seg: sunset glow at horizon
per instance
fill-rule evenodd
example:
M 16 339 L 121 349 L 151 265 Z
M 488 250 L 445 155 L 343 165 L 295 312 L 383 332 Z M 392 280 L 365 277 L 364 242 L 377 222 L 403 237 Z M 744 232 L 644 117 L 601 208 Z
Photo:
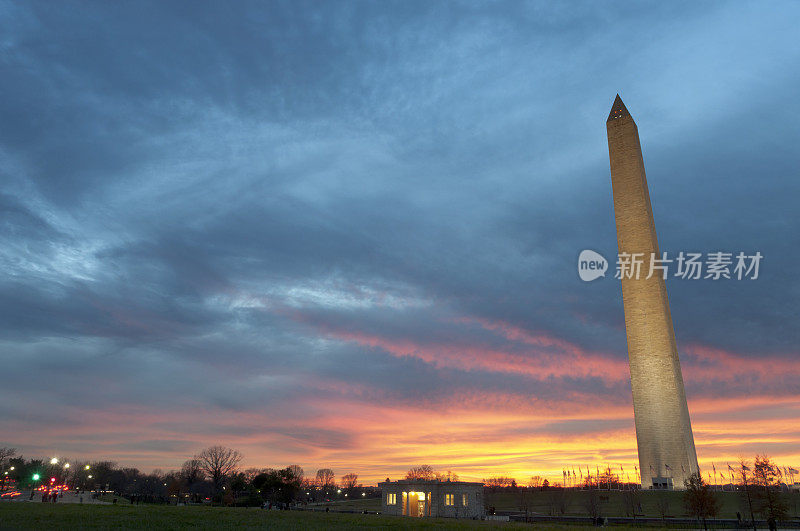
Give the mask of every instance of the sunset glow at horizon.
M 241 451 L 244 468 L 301 465 L 307 478 L 323 467 L 373 485 L 424 463 L 471 481 L 506 475 L 525 485 L 535 474 L 562 483 L 562 472 L 609 467 L 635 481 L 637 451 L 621 287 L 613 272 L 618 254 L 605 120 L 617 92 L 637 121 L 660 250 L 674 257 L 681 252 L 761 255 L 758 279 L 666 279 L 666 285 L 699 462 L 704 476 L 761 453 L 786 467 L 800 468 L 800 249 L 797 238 L 800 53 L 795 26 L 800 4 L 662 3 L 636 7 L 618 2 L 549 5 L 520 2 L 331 2 L 305 4 L 266 2 L 47 3 L 0 2 L 0 69 L 3 81 L 0 138 L 0 447 L 13 447 L 26 457 L 72 463 L 74 472 L 87 461 L 109 460 L 145 471 L 172 470 L 208 446 L 219 444 Z M 582 250 L 609 260 L 606 276 L 583 282 L 575 267 Z

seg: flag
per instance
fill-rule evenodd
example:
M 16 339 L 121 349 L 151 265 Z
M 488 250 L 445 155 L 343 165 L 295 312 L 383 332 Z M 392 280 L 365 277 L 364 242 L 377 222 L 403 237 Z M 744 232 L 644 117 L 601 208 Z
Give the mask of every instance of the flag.
M 667 464 L 664 465 L 666 470 L 670 470 L 670 471 L 672 470 L 670 466 Z
M 749 471 L 751 469 L 746 465 L 742 464 L 741 468 L 745 471 Z
M 799 473 L 798 470 L 793 468 L 789 467 L 788 471 L 789 469 L 790 474 L 797 474 Z
M 712 468 L 715 475 L 716 475 L 716 469 L 714 463 L 712 463 Z

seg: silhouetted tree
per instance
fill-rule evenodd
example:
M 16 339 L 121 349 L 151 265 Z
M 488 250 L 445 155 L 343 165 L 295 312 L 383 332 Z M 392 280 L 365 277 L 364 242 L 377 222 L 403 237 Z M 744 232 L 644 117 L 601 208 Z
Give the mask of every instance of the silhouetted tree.
M 600 512 L 600 508 L 599 495 L 597 490 L 592 489 L 588 490 L 584 499 L 584 507 L 587 512 L 592 519 L 598 519 Z
M 429 481 L 434 480 L 436 476 L 434 469 L 429 465 L 418 465 L 420 466 L 413 467 L 408 471 L 406 475 L 406 479 L 410 480 L 414 480 Z
M 751 470 L 747 461 L 743 457 L 739 459 L 739 472 L 741 479 L 741 486 L 743 487 L 748 503 L 753 531 L 757 530 L 754 514 L 752 498 L 752 492 L 750 481 L 747 472 Z
M 186 486 L 187 491 L 190 493 L 194 493 L 194 487 L 199 483 L 205 479 L 203 468 L 203 464 L 201 460 L 195 457 L 184 462 L 180 470 L 179 475 Z
M 17 452 L 16 448 L 6 447 L 0 447 L 0 472 L 4 472 L 6 468 L 7 462 L 11 459 L 16 456 Z
M 753 493 L 756 509 L 763 516 L 767 519 L 773 519 L 776 521 L 784 520 L 788 514 L 788 504 L 780 491 L 779 476 L 779 468 L 765 455 L 756 455 L 753 470 Z
M 316 485 L 323 491 L 323 495 L 327 495 L 329 491 L 333 489 L 335 478 L 335 474 L 331 469 L 327 468 L 317 469 L 316 476 Z
M 349 473 L 342 476 L 341 481 L 341 488 L 347 492 L 351 497 L 354 492 L 357 485 L 358 479 L 358 475 L 354 473 Z
M 304 471 L 302 467 L 298 465 L 294 464 L 287 467 L 290 471 L 294 478 L 298 478 L 302 485 L 304 478 Z
M 663 521 L 669 515 L 670 507 L 670 498 L 668 494 L 664 492 L 658 492 L 654 494 L 658 497 L 656 497 L 656 508 Z
M 684 483 L 685 489 L 683 496 L 685 508 L 689 515 L 702 521 L 704 529 L 707 529 L 707 519 L 718 514 L 720 507 L 720 503 L 717 499 L 715 494 L 708 484 L 705 483 L 700 472 L 695 472 L 685 479 Z
M 302 480 L 290 466 L 280 470 L 271 469 L 266 472 L 257 475 L 253 480 L 253 486 L 259 490 L 263 499 L 275 503 L 290 503 L 296 499 L 300 491 Z
M 211 480 L 214 488 L 214 493 L 219 493 L 220 488 L 224 479 L 236 470 L 243 457 L 239 451 L 229 448 L 223 446 L 217 445 L 205 449 L 195 457 L 201 464 L 201 468 Z

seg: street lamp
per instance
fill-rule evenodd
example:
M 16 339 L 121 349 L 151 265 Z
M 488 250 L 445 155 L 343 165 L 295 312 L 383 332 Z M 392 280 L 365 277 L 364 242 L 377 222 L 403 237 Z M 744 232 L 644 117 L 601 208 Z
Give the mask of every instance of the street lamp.
M 56 464 L 58 463 L 58 459 L 56 457 L 52 457 L 50 461 L 50 464 Z
M 90 468 L 90 465 L 86 464 L 88 465 L 85 465 L 84 469 L 87 470 L 91 469 Z

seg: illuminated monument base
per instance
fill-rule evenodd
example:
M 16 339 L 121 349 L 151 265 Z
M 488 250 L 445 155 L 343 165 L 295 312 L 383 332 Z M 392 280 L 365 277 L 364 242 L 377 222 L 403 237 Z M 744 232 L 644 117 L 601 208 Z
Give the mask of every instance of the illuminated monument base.
M 640 471 L 643 488 L 682 489 L 686 478 L 699 470 L 665 283 L 661 275 L 655 274 L 648 280 L 645 273 L 638 278 L 622 278 L 622 287 Z M 648 264 L 651 253 L 660 256 L 637 127 L 618 94 L 607 121 L 607 129 L 614 205 L 619 253 L 642 253 Z

